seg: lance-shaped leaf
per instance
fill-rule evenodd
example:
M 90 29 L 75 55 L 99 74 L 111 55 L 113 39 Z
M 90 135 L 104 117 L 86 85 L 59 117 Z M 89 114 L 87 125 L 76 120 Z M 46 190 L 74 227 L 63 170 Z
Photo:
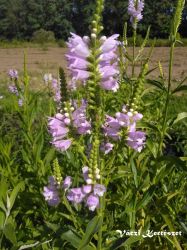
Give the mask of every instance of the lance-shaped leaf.
M 80 243 L 79 250 L 83 250 L 85 246 L 87 246 L 96 232 L 98 232 L 99 229 L 102 225 L 102 218 L 99 216 L 95 216 L 88 224 L 86 230 L 86 231 Z

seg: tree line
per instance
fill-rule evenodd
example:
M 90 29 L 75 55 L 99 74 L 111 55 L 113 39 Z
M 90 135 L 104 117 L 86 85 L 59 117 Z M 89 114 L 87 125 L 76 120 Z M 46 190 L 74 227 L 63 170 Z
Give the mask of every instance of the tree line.
M 34 32 L 40 29 L 54 32 L 56 39 L 62 39 L 67 40 L 70 31 L 83 35 L 89 34 L 89 26 L 95 6 L 95 0 L 17 0 L 0 0 L 0 39 L 18 39 L 27 40 L 31 39 Z M 154 37 L 167 38 L 170 28 L 171 18 L 174 12 L 176 4 L 176 0 L 159 0 L 155 1 L 151 0 L 145 0 L 144 17 L 139 26 L 139 30 L 142 35 L 144 35 L 148 26 L 151 25 L 151 36 Z M 130 26 L 128 13 L 127 12 L 128 0 L 106 0 L 105 9 L 103 15 L 103 19 L 105 30 L 104 29 L 105 34 L 109 35 L 113 33 L 118 33 L 122 34 L 123 30 L 124 22 L 128 22 L 129 26 Z M 187 37 L 187 4 L 186 2 L 183 17 L 182 24 L 179 32 L 182 37 Z M 131 36 L 131 30 L 129 27 L 128 31 L 128 35 Z

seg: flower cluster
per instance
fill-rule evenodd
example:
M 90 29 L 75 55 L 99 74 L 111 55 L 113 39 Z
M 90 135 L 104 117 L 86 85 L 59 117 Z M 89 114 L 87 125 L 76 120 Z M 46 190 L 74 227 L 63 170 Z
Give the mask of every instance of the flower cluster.
M 10 69 L 8 73 L 9 78 L 10 77 L 12 84 L 11 83 L 8 87 L 9 92 L 15 95 L 19 98 L 18 100 L 18 104 L 20 107 L 23 106 L 23 97 L 20 97 L 20 93 L 16 85 L 16 83 L 18 78 L 18 74 L 17 70 L 11 69 Z
M 17 87 L 14 85 L 9 85 L 8 88 L 10 93 L 15 94 L 17 97 L 19 94 Z
M 90 172 L 89 168 L 86 165 L 82 170 L 84 179 L 86 183 L 87 184 L 80 187 L 70 189 L 67 195 L 67 199 L 74 204 L 80 204 L 81 202 L 85 202 L 86 206 L 92 211 L 99 207 L 99 197 L 102 197 L 106 191 L 106 189 L 104 185 L 93 183 L 93 176 Z M 96 169 L 94 178 L 96 180 L 100 179 L 99 169 Z
M 54 100 L 56 103 L 60 103 L 61 101 L 61 96 L 60 85 L 57 79 L 53 78 L 52 79 L 52 83 L 51 84 L 53 89 L 54 95 Z
M 46 85 L 51 86 L 49 87 L 53 89 L 52 90 L 54 97 L 54 101 L 59 104 L 60 104 L 61 98 L 60 84 L 58 80 L 57 79 L 53 77 L 51 73 L 48 73 L 44 74 L 44 75 L 43 79 Z
M 90 133 L 91 126 L 89 122 L 86 119 L 86 103 L 83 101 L 80 107 L 77 107 L 76 103 L 74 104 L 75 108 L 72 106 L 67 107 L 69 108 L 64 108 L 65 113 L 64 114 L 58 113 L 53 117 L 51 117 L 50 116 L 48 126 L 49 124 L 49 131 L 53 138 L 52 143 L 58 150 L 63 151 L 67 150 L 71 145 L 72 143 L 72 139 L 68 139 L 68 135 L 70 131 L 70 128 L 74 128 L 78 134 L 86 134 Z
M 115 118 L 110 116 L 106 116 L 106 120 L 104 125 L 103 127 L 105 136 L 107 136 L 113 139 L 113 140 L 117 140 L 121 139 L 122 135 L 122 131 L 124 127 L 127 135 L 126 140 L 127 144 L 136 151 L 141 152 L 145 143 L 145 138 L 146 140 L 145 134 L 144 132 L 136 130 L 136 125 L 137 121 L 141 120 L 143 116 L 143 115 L 132 109 L 128 110 L 129 109 L 125 106 L 124 106 L 121 112 L 116 113 Z
M 72 75 L 72 79 L 70 85 L 72 88 L 76 89 L 77 82 L 81 82 L 84 86 L 90 75 L 89 67 L 92 67 L 88 59 L 91 55 L 91 50 L 89 49 L 90 39 L 89 37 L 85 36 L 83 38 L 71 32 L 72 37 L 68 41 L 67 45 L 69 49 L 69 52 L 66 56 L 68 63 L 68 67 Z M 101 80 L 101 87 L 106 90 L 110 90 L 115 91 L 119 88 L 118 84 L 118 80 L 117 78 L 119 74 L 118 66 L 117 53 L 118 42 L 116 39 L 120 36 L 116 34 L 108 38 L 104 36 L 100 38 L 100 44 L 98 60 L 98 69 L 100 74 Z
M 111 150 L 112 152 L 112 150 L 114 146 L 112 143 L 106 142 L 108 143 L 102 143 L 100 147 L 100 149 L 105 155 L 109 153 Z
M 144 8 L 144 1 L 142 0 L 129 0 L 128 10 L 128 14 L 131 16 L 130 20 L 134 28 L 136 28 L 136 22 L 139 22 L 143 17 L 142 12 Z
M 56 179 L 52 176 L 49 177 L 49 182 L 48 186 L 44 187 L 43 196 L 44 194 L 45 199 L 51 207 L 52 206 L 57 206 L 60 202 L 60 192 L 62 189 L 66 191 L 71 186 L 72 182 L 72 180 L 70 176 L 67 176 L 64 180 L 61 186 L 59 183 L 58 185 Z
M 13 80 L 17 80 L 18 78 L 18 71 L 14 69 L 10 69 L 8 73 L 9 77 Z
M 50 84 L 48 83 L 52 82 L 53 77 L 51 73 L 48 73 L 44 74 L 44 75 L 43 79 L 45 84 Z

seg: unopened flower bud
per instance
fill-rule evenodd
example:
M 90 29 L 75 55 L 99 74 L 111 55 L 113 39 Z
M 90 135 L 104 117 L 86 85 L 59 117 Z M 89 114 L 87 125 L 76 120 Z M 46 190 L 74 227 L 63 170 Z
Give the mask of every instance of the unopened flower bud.
M 92 32 L 96 34 L 97 33 L 97 29 L 95 28 L 94 27 L 92 31 L 94 31 Z
M 93 180 L 91 179 L 87 179 L 86 182 L 88 184 L 93 184 Z
M 119 122 L 120 126 L 124 126 L 126 124 L 122 121 Z
M 93 175 L 92 174 L 88 174 L 88 176 L 91 180 L 93 177 Z
M 95 172 L 96 176 L 97 175 L 101 172 L 100 171 L 97 167 L 94 172 Z
M 83 39 L 84 42 L 89 43 L 90 39 L 88 36 L 84 36 Z
M 92 33 L 91 36 L 92 39 L 96 39 L 96 34 L 94 33 Z
M 120 112 L 117 112 L 116 115 L 117 119 L 118 118 L 121 116 Z
M 69 116 L 69 114 L 68 113 L 63 114 L 66 115 L 64 116 L 68 118 Z
M 122 111 L 124 113 L 128 112 L 127 111 L 126 108 L 123 108 Z
M 130 118 L 131 117 L 133 116 L 132 112 L 128 112 L 127 114 Z
M 65 107 L 64 110 L 65 111 L 69 110 Z
M 98 144 L 100 143 L 98 139 L 96 139 L 95 142 L 96 145 L 100 145 Z
M 107 38 L 106 36 L 102 36 L 100 39 L 101 42 L 105 42 Z
M 65 118 L 64 121 L 65 124 L 68 125 L 69 125 L 71 121 L 70 120 L 69 118 Z
M 74 107 L 71 107 L 70 110 L 73 111 L 74 111 Z
M 96 180 L 97 178 L 99 180 L 101 177 L 98 173 L 96 176 Z
M 57 113 L 55 117 L 58 119 L 62 119 L 63 117 L 64 116 L 60 113 Z

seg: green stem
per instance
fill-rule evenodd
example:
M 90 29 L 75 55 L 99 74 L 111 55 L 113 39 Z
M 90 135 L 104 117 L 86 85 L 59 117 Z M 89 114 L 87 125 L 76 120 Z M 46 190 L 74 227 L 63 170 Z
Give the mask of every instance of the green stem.
M 83 230 L 82 229 L 77 220 L 73 210 L 72 209 L 64 193 L 63 197 L 64 205 L 65 205 L 67 209 L 70 213 L 71 214 L 73 223 L 76 229 L 79 229 L 82 234 L 84 234 Z
M 101 225 L 99 229 L 98 235 L 98 239 L 97 250 L 102 250 L 102 228 L 104 216 L 105 202 L 105 196 L 104 196 L 100 198 L 100 208 L 98 210 L 98 215 L 100 216 L 101 220 Z M 102 182 L 101 183 L 102 185 Z
M 97 250 L 102 250 L 102 232 L 103 218 L 103 208 L 100 208 L 98 213 L 101 218 L 101 226 L 98 233 L 98 241 Z M 100 206 L 103 206 L 103 197 L 101 197 L 100 202 Z
M 133 30 L 133 54 L 132 69 L 132 79 L 134 77 L 135 69 L 135 53 L 136 41 L 137 33 L 135 27 Z
M 164 114 L 164 118 L 163 120 L 162 131 L 159 146 L 158 156 L 160 156 L 162 153 L 163 143 L 167 127 L 167 118 L 169 105 L 170 101 L 171 93 L 170 94 L 171 88 L 172 74 L 173 64 L 174 50 L 175 46 L 175 42 L 172 42 L 172 44 L 170 50 L 169 68 L 168 83 L 167 93 L 165 107 Z
M 0 240 L 0 250 L 2 246 L 3 236 L 4 236 L 3 232 L 2 232 Z

